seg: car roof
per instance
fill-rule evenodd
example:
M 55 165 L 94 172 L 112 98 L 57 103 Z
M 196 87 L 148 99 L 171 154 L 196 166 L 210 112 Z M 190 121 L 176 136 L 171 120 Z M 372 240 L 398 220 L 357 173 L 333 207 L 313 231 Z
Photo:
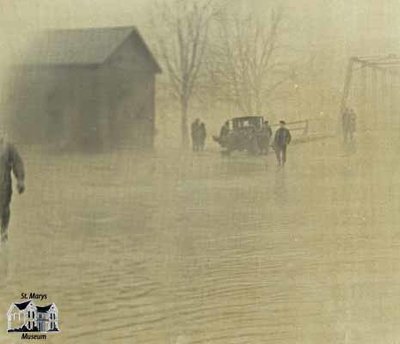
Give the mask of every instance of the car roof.
M 242 117 L 237 117 L 231 119 L 233 120 L 244 120 L 259 119 L 263 119 L 263 116 L 246 116 Z

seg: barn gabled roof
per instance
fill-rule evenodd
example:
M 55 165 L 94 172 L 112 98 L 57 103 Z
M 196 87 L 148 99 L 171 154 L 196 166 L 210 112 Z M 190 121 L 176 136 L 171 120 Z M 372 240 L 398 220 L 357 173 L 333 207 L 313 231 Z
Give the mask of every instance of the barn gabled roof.
M 25 65 L 46 65 L 59 66 L 82 65 L 99 65 L 107 61 L 118 48 L 133 34 L 137 42 L 144 53 L 151 66 L 156 73 L 162 71 L 156 60 L 136 28 L 132 26 L 130 27 L 85 28 L 79 29 L 47 30 L 42 32 L 36 36 L 31 47 L 28 51 L 23 63 Z

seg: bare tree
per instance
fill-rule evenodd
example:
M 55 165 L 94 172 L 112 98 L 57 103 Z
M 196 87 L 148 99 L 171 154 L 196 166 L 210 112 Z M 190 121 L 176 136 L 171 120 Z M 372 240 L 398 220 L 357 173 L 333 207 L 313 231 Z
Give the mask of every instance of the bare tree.
M 281 33 L 282 11 L 271 11 L 269 24 L 262 23 L 255 15 L 250 15 L 244 19 L 236 16 L 232 18 L 220 17 L 216 29 L 217 35 L 216 44 L 213 45 L 213 51 L 208 64 L 213 85 L 219 90 L 222 100 L 234 103 L 240 112 L 246 114 L 263 113 L 275 91 L 291 77 L 290 68 L 281 55 L 280 39 Z
M 204 58 L 208 43 L 210 23 L 214 13 L 213 4 L 213 0 L 200 0 L 196 1 L 182 0 L 170 0 L 158 5 L 155 11 L 153 26 L 160 28 L 156 35 L 156 51 L 159 58 L 162 62 L 165 70 L 167 72 L 172 93 L 179 102 L 181 111 L 181 124 L 182 146 L 187 147 L 189 141 L 188 126 L 188 117 L 190 101 L 194 91 L 196 89 L 199 76 L 204 62 Z

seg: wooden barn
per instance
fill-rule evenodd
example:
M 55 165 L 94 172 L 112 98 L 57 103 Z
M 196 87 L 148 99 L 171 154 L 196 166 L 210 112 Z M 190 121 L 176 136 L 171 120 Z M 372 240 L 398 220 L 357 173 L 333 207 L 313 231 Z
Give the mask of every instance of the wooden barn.
M 96 28 L 65 30 L 52 30 L 40 33 L 26 52 L 23 62 L 15 67 L 11 99 L 9 126 L 13 136 L 20 142 L 36 144 L 44 144 L 48 143 L 54 147 L 67 148 L 110 149 L 121 147 L 152 147 L 155 131 L 155 76 L 162 71 L 157 62 L 139 33 L 134 27 L 117 27 L 113 28 Z

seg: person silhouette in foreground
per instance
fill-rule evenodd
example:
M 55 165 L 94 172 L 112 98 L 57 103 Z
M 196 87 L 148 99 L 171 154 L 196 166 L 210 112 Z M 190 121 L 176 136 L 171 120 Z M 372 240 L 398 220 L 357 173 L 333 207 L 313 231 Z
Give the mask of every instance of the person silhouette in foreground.
M 0 137 L 0 221 L 1 243 L 4 243 L 8 241 L 8 227 L 10 219 L 10 206 L 12 195 L 12 181 L 11 172 L 13 173 L 17 181 L 17 190 L 20 195 L 25 191 L 24 177 L 25 179 L 24 164 L 15 146 L 5 140 L 5 134 L 1 134 Z
M 274 142 L 274 147 L 278 162 L 279 167 L 280 166 L 284 166 L 286 162 L 287 145 L 290 144 L 291 140 L 291 136 L 290 131 L 284 126 L 286 125 L 285 121 L 281 120 L 280 122 L 280 126 L 275 133 Z

